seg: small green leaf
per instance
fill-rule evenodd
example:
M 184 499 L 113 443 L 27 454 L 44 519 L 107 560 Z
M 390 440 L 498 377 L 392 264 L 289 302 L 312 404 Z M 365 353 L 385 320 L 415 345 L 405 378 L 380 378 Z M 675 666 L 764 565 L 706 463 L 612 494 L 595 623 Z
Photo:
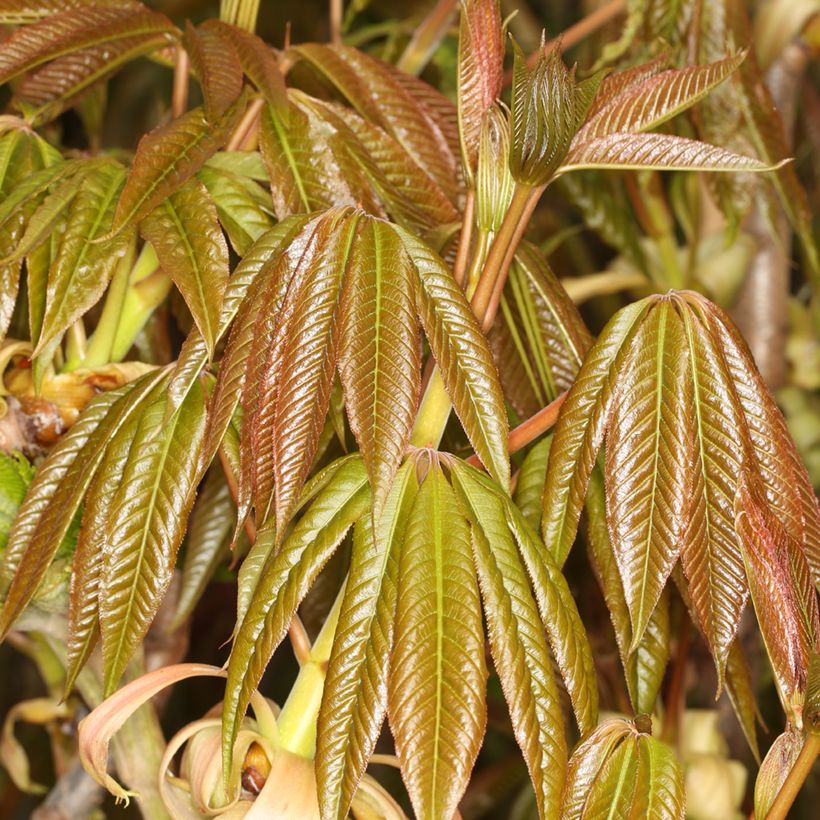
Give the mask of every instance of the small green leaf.
M 273 226 L 273 213 L 269 193 L 256 182 L 229 171 L 215 169 L 207 165 L 198 172 L 198 179 L 204 184 L 216 206 L 220 223 L 225 231 L 234 250 L 240 257 L 244 256 L 259 237 Z
M 804 739 L 801 733 L 790 723 L 784 732 L 774 740 L 761 765 L 756 778 L 754 788 L 754 817 L 759 818 L 766 818 L 775 799 L 799 755 L 804 743 Z
M 66 227 L 59 244 L 59 248 L 49 270 L 45 307 L 37 349 L 40 350 L 57 338 L 78 318 L 94 305 L 102 295 L 131 239 L 127 232 L 116 239 L 102 244 L 91 244 L 92 240 L 107 233 L 111 227 L 116 201 L 125 179 L 125 170 L 117 164 L 108 163 L 84 177 L 67 219 Z
M 350 528 L 369 509 L 370 499 L 365 468 L 360 459 L 348 459 L 333 475 L 331 480 L 318 494 L 278 550 L 269 559 L 256 585 L 246 614 L 237 630 L 228 666 L 228 677 L 223 705 L 223 761 L 228 762 L 225 776 L 229 774 L 233 745 L 247 706 L 275 649 L 284 637 L 293 614 L 316 577 Z
M 176 611 L 170 629 L 180 625 L 190 616 L 203 593 L 215 570 L 225 558 L 228 552 L 228 540 L 234 525 L 235 508 L 229 486 L 220 465 L 214 465 L 209 471 L 197 496 L 186 538 L 184 559 L 182 565 L 182 579 Z
M 227 244 L 218 222 L 216 206 L 202 183 L 197 180 L 189 180 L 172 194 L 142 221 L 141 233 L 153 246 L 162 270 L 171 277 L 184 298 L 211 354 L 217 339 L 223 298 L 229 275 L 229 261 Z
M 484 735 L 486 719 L 486 673 L 480 599 L 471 552 L 469 527 L 439 464 L 433 460 L 420 487 L 411 512 L 400 560 L 397 610 L 394 643 L 390 662 L 389 717 L 403 776 L 417 817 L 423 820 L 452 816 L 466 787 Z
M 459 462 L 453 462 L 454 483 L 471 521 L 473 550 L 484 606 L 493 658 L 508 705 L 516 739 L 522 750 L 534 786 L 540 817 L 552 816 L 559 802 L 567 758 L 564 723 L 549 650 L 526 572 L 506 520 L 503 502 L 474 477 L 474 470 Z
M 400 470 L 385 503 L 374 537 L 370 518 L 363 518 L 356 524 L 350 568 L 329 663 L 318 722 L 317 753 L 317 785 L 324 818 L 344 818 L 380 732 L 387 705 L 387 682 L 388 664 L 393 638 L 399 556 L 408 519 L 417 491 L 414 462 L 408 461 Z
M 104 688 L 108 695 L 114 690 L 133 652 L 145 634 L 171 580 L 178 548 L 182 539 L 198 482 L 198 458 L 205 427 L 205 391 L 197 382 L 171 420 L 165 423 L 165 405 L 167 397 L 163 394 L 148 402 L 141 413 L 137 430 L 129 438 L 132 442 L 117 491 L 109 505 L 109 542 L 104 552 L 99 581 L 100 615 L 104 669 Z

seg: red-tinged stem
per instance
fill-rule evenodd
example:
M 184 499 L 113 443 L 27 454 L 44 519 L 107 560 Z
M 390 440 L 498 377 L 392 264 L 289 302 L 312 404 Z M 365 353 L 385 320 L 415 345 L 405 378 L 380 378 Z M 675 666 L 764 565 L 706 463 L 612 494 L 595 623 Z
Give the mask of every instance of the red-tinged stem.
M 537 205 L 545 186 L 530 189 L 522 212 L 519 217 L 512 239 L 508 246 L 495 280 L 490 299 L 483 316 L 482 329 L 486 332 L 491 328 L 497 313 L 507 276 L 518 246 L 534 210 Z
M 472 239 L 475 198 L 474 189 L 469 189 L 466 194 L 464 211 L 458 249 L 454 267 L 454 277 L 456 281 L 463 289 L 465 285 L 467 271 L 470 255 L 470 248 Z
M 530 56 L 527 61 L 530 66 L 534 65 L 541 53 L 548 53 L 554 45 L 560 42 L 560 47 L 562 53 L 573 47 L 614 19 L 624 12 L 626 8 L 626 0 L 611 0 L 565 30 L 562 34 L 546 43 L 543 49 L 539 49 Z M 510 83 L 512 78 L 512 72 L 508 71 L 505 75 L 505 85 Z
M 189 58 L 186 50 L 180 44 L 177 48 L 174 69 L 172 96 L 172 114 L 174 118 L 181 116 L 187 108 L 189 85 Z
M 331 43 L 335 45 L 342 45 L 342 39 L 343 5 L 343 0 L 330 0 L 329 17 L 330 39 Z
M 685 671 L 687 666 L 690 638 L 690 627 L 689 620 L 685 612 L 681 612 L 680 625 L 676 653 L 666 700 L 666 720 L 663 729 L 663 740 L 670 744 L 677 739 L 680 719 L 685 704 L 684 689 Z
M 433 52 L 446 33 L 457 5 L 457 0 L 438 0 L 437 4 L 416 29 L 404 52 L 397 63 L 399 69 L 409 74 L 418 75 L 424 68 Z
M 311 659 L 311 641 L 298 615 L 295 612 L 288 629 L 288 634 L 294 654 L 301 667 Z M 238 499 L 238 484 L 236 476 L 225 452 L 224 447 L 220 446 L 218 453 L 228 487 L 235 504 Z M 246 534 L 251 544 L 256 541 L 257 530 L 254 522 L 248 517 L 245 521 L 244 526 Z
M 820 752 L 820 735 L 810 733 L 806 737 L 802 748 L 774 801 L 767 815 L 765 820 L 785 820 L 792 805 L 814 765 Z
M 554 426 L 557 421 L 561 408 L 567 396 L 565 391 L 545 407 L 510 431 L 508 438 L 508 449 L 510 454 L 517 452 Z M 474 466 L 480 467 L 482 462 L 474 455 L 466 460 Z
M 261 97 L 253 100 L 247 108 L 226 146 L 226 150 L 232 151 L 241 149 L 247 138 L 258 125 L 261 110 L 264 104 L 264 100 Z
M 475 314 L 481 321 L 484 332 L 489 330 L 495 318 L 509 270 L 530 218 L 546 186 L 530 187 L 517 184 L 509 208 L 500 228 L 493 241 L 471 302 Z

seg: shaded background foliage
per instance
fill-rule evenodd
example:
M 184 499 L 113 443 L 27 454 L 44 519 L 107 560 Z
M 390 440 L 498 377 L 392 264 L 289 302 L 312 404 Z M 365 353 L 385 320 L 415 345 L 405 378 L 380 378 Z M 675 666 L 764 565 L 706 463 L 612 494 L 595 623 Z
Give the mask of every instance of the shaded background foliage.
M 533 217 L 532 237 L 543 238 L 552 266 L 574 295 L 590 285 L 588 278 L 615 262 L 613 272 L 637 292 L 635 276 L 658 269 L 658 261 L 647 258 L 641 234 L 653 234 L 655 215 L 640 212 L 641 195 L 652 191 L 629 192 L 618 180 L 601 180 L 623 222 L 604 217 L 603 238 L 581 228 L 582 215 L 594 222 L 595 214 L 583 209 L 584 195 L 565 182 L 577 207 L 567 207 L 566 190 L 550 189 Z M 785 410 L 795 438 L 816 488 L 820 483 L 820 360 L 816 311 L 810 302 L 800 266 L 796 265 L 789 275 L 788 327 L 767 331 L 754 307 L 745 310 L 755 318 L 748 333 L 754 348 L 756 335 L 773 349 L 773 368 L 767 375 Z M 107 105 L 99 129 L 88 125 L 101 115 L 91 100 L 83 110 L 66 112 L 46 129 L 73 148 L 136 147 L 136 137 L 154 127 L 162 118 L 170 91 L 170 73 L 143 60 L 128 67 L 109 84 Z M 465 817 L 510 817 L 509 804 L 518 795 L 525 806 L 527 772 L 516 746 L 497 678 L 490 679 L 488 711 L 488 735 L 462 808 Z M 592 642 L 604 708 L 630 713 L 608 615 L 581 548 L 575 549 L 565 570 Z M 399 57 L 430 3 L 374 2 L 361 5 L 350 41 L 390 61 Z M 221 665 L 227 650 L 215 650 L 234 628 L 233 570 L 222 567 L 194 611 L 188 656 Z M 820 104 L 815 83 L 817 68 L 812 62 L 796 102 L 799 112 L 794 130 L 795 168 L 808 192 L 813 214 L 817 211 Z M 684 641 L 679 627 L 677 647 L 684 662 L 672 664 L 662 687 L 665 693 L 683 685 L 689 707 L 711 708 L 717 683 L 706 647 L 693 630 Z M 262 3 L 258 33 L 271 44 L 283 43 L 288 22 L 293 43 L 328 39 L 326 4 L 306 1 L 298 4 Z M 173 361 L 192 324 L 177 294 L 157 312 L 138 350 L 141 361 L 163 364 Z M 510 28 L 527 53 L 537 48 L 543 27 L 550 33 L 567 29 L 581 14 L 576 2 L 522 2 Z M 761 734 L 761 753 L 778 733 L 782 718 L 769 667 L 752 628 L 744 626 L 760 708 L 770 732 Z M 221 682 L 207 682 L 171 696 L 163 712 L 163 726 L 169 732 L 198 717 L 221 697 Z M 301 611 L 309 633 L 315 635 L 330 607 L 348 559 L 340 552 L 322 572 Z M 732 273 L 746 261 L 740 238 L 737 243 L 740 259 L 712 250 L 719 261 L 704 259 L 703 285 L 718 303 L 731 303 L 739 285 Z M 19 676 L 0 678 L 3 707 L 41 691 L 38 677 L 16 649 L 0 646 L 0 661 L 20 669 Z M 453 33 L 444 39 L 422 77 L 453 96 L 457 41 Z M 279 651 L 261 685 L 274 700 L 283 701 L 296 668 L 287 649 Z M 598 293 L 582 302 L 581 314 L 596 335 L 623 301 L 620 295 Z M 743 760 L 753 772 L 755 764 L 724 695 L 719 705 L 722 731 L 734 759 Z M 216 4 L 180 1 L 147 3 L 176 20 L 187 17 L 196 22 L 218 13 Z M 617 22 L 576 47 L 571 56 L 587 67 L 595 62 L 602 43 L 616 39 L 621 24 Z M 24 816 L 33 806 L 7 783 L 0 795 L 0 815 Z M 33 737 L 35 775 L 43 782 L 50 782 L 49 756 L 41 738 Z M 808 783 L 793 816 L 808 816 L 820 790 L 816 778 Z M 672 204 L 686 199 L 690 182 L 676 178 L 669 193 Z M 682 602 L 675 596 L 669 617 L 677 625 L 687 621 Z M 671 232 L 672 241 L 686 243 L 686 224 L 676 224 Z M 455 439 L 466 456 L 468 442 L 456 432 Z M 334 441 L 327 454 L 342 456 L 342 447 Z M 523 419 L 533 408 L 515 407 Z M 743 327 L 744 309 L 735 314 Z M 805 37 L 812 47 L 813 29 Z M 192 83 L 192 104 L 198 92 Z

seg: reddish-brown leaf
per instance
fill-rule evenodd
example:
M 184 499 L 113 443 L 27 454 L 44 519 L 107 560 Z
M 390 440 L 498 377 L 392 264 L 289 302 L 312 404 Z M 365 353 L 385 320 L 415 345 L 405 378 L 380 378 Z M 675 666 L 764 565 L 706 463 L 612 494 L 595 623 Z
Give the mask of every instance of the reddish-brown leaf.
M 459 131 L 461 143 L 463 165 L 468 175 L 472 175 L 476 160 L 483 117 L 499 97 L 502 87 L 505 40 L 502 29 L 499 0 L 467 0 L 462 4 L 459 37 L 457 88 Z
M 183 39 L 183 43 L 190 57 L 192 66 L 199 80 L 205 103 L 206 114 L 210 117 L 221 117 L 242 91 L 243 71 L 236 49 L 231 39 L 223 34 L 221 27 L 203 27 L 195 28 L 188 21 Z

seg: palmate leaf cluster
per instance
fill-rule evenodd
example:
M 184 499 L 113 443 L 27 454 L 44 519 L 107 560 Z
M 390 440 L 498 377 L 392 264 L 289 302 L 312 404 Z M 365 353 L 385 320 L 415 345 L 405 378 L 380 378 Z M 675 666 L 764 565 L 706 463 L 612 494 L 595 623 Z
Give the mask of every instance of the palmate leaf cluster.
M 0 21 L 17 26 L 0 54 L 0 81 L 12 83 L 11 114 L 0 122 L 0 330 L 27 328 L 34 379 L 125 358 L 138 335 L 123 319 L 143 288 L 160 285 L 141 323 L 174 285 L 186 307 L 189 331 L 175 358 L 94 399 L 39 466 L 12 523 L 2 558 L 0 632 L 5 636 L 30 605 L 79 517 L 67 615 L 66 690 L 99 646 L 106 694 L 115 691 L 181 566 L 183 582 L 175 623 L 183 624 L 243 529 L 251 536 L 237 573 L 237 616 L 224 699 L 222 749 L 228 776 L 237 732 L 264 671 L 326 564 L 346 543 L 349 554 L 312 748 L 322 817 L 345 817 L 387 717 L 409 799 L 418 817 L 451 817 L 465 792 L 486 731 L 488 674 L 497 674 L 542 817 L 683 816 L 683 784 L 679 762 L 642 719 L 598 723 L 598 680 L 589 639 L 563 569 L 586 509 L 588 555 L 611 617 L 634 715 L 656 711 L 671 643 L 670 598 L 680 598 L 706 641 L 752 747 L 756 750 L 754 695 L 736 633 L 748 598 L 753 604 L 784 709 L 798 732 L 820 628 L 816 596 L 820 573 L 820 509 L 782 417 L 729 317 L 703 296 L 687 289 L 651 296 L 622 308 L 595 340 L 540 249 L 510 217 L 559 177 L 592 229 L 623 250 L 642 246 L 616 222 L 617 200 L 601 194 L 601 171 L 705 171 L 726 213 L 738 213 L 744 192 L 772 204 L 780 193 L 811 256 L 803 192 L 772 129 L 762 131 L 759 73 L 733 1 L 722 23 L 705 11 L 693 33 L 699 62 L 683 66 L 672 51 L 624 70 L 576 76 L 553 47 L 530 66 L 515 47 L 510 111 L 501 103 L 505 41 L 497 2 L 470 0 L 461 9 L 457 100 L 349 45 L 299 44 L 279 54 L 251 32 L 216 19 L 182 28 L 133 0 L 32 4 L 0 0 Z M 200 84 L 202 106 L 181 106 L 140 140 L 129 163 L 113 152 L 62 153 L 40 134 L 128 62 L 147 55 Z M 531 443 L 512 479 L 510 415 L 526 423 L 559 397 L 564 403 L 553 436 Z M 739 87 L 746 131 L 766 138 L 738 143 L 717 108 Z M 624 53 L 649 12 L 637 2 L 620 41 L 602 54 L 608 64 Z M 675 46 L 693 21 L 682 12 L 655 21 Z M 674 118 L 697 103 L 697 139 Z M 771 171 L 775 184 L 749 185 L 751 175 Z M 458 420 L 439 449 L 451 406 Z M 563 715 L 565 691 L 575 720 Z

